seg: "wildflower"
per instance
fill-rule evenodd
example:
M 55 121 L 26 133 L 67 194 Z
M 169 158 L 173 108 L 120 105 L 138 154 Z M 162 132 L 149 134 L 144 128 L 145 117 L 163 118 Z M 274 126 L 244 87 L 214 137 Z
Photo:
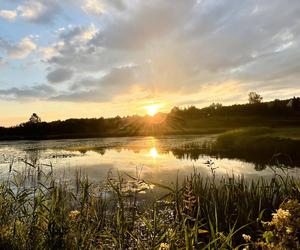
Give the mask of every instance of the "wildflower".
M 80 211 L 76 210 L 74 210 L 69 213 L 69 218 L 72 220 L 76 220 L 79 215 L 80 215 Z
M 246 242 L 252 241 L 251 240 L 251 236 L 246 234 L 242 234 L 242 236 Z
M 281 219 L 285 219 L 289 217 L 291 214 L 290 215 L 289 210 L 285 210 L 281 208 L 279 208 L 276 213 L 272 213 L 273 218 Z
M 167 243 L 161 243 L 159 249 L 160 250 L 169 250 L 170 249 L 170 245 Z
M 286 233 L 289 234 L 293 233 L 294 231 L 292 227 L 286 227 Z

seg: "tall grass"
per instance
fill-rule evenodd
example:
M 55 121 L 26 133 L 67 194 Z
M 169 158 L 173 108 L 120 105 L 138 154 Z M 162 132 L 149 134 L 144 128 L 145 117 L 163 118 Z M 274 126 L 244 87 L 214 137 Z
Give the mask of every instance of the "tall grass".
M 215 141 L 206 141 L 202 143 L 191 143 L 187 144 L 182 147 L 178 147 L 171 150 L 175 157 L 181 158 L 198 159 L 202 154 L 226 158 L 235 158 L 244 160 L 255 163 L 257 170 L 261 170 L 267 166 L 265 165 L 279 165 L 292 167 L 299 166 L 300 162 L 300 156 L 299 152 L 300 144 L 300 140 L 295 136 L 290 138 L 284 133 L 292 135 L 292 131 L 288 130 L 280 132 L 271 128 L 261 127 L 256 128 L 247 128 L 231 130 L 221 134 L 217 137 Z
M 280 161 L 283 164 L 290 166 L 297 166 L 300 162 L 299 150 L 300 146 L 300 140 L 288 138 L 280 137 L 272 134 L 273 130 L 269 128 L 250 128 L 248 129 L 243 129 L 230 131 L 220 135 L 213 146 L 213 152 L 218 153 L 224 156 L 233 157 L 237 157 L 251 161 L 266 163 L 275 164 L 273 155 L 277 155 L 276 159 Z
M 260 220 L 268 221 L 272 218 L 272 213 L 287 199 L 299 199 L 300 180 L 287 176 L 283 177 L 276 175 L 270 180 L 261 179 L 256 181 L 246 181 L 243 177 L 227 176 L 222 178 L 204 177 L 199 174 L 195 173 L 190 176 L 182 183 L 176 182 L 168 187 L 158 183 L 149 183 L 141 179 L 140 175 L 130 176 L 121 173 L 117 176 L 109 175 L 106 182 L 101 184 L 91 183 L 88 178 L 79 172 L 73 183 L 55 179 L 52 171 L 37 165 L 25 162 L 26 168 L 20 172 L 11 171 L 10 176 L 0 184 L 0 249 L 231 249 L 241 247 L 245 244 L 242 234 L 251 235 L 253 241 L 262 237 L 264 230 Z M 145 191 L 155 196 L 160 195 L 159 199 L 148 199 Z

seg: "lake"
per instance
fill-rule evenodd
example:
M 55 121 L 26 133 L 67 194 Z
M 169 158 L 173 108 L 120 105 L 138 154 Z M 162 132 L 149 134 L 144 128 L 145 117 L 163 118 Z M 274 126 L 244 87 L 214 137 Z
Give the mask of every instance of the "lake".
M 106 178 L 109 172 L 114 174 L 118 171 L 125 172 L 131 175 L 136 175 L 137 171 L 144 180 L 168 183 L 175 180 L 177 175 L 182 178 L 196 171 L 204 175 L 211 175 L 214 171 L 216 176 L 229 175 L 242 175 L 248 179 L 254 179 L 263 176 L 267 177 L 274 175 L 274 169 L 269 166 L 263 166 L 237 159 L 232 159 L 212 157 L 207 155 L 191 155 L 183 153 L 185 145 L 196 145 L 205 142 L 214 140 L 217 136 L 215 135 L 187 136 L 138 137 L 107 138 L 79 139 L 36 141 L 4 141 L 0 142 L 0 172 L 2 180 L 7 175 L 10 167 L 19 172 L 25 165 L 23 161 L 40 163 L 45 169 L 52 165 L 57 178 L 73 178 L 75 170 L 80 170 L 89 177 L 92 181 L 100 181 Z M 298 168 L 286 170 L 292 175 L 299 175 Z M 181 148 L 180 154 L 175 150 Z M 282 170 L 276 170 L 281 174 Z

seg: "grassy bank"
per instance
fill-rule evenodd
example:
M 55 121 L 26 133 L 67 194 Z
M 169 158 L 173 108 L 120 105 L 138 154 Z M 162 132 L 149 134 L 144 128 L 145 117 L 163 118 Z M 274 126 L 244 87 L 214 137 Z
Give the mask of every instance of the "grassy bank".
M 299 152 L 300 146 L 300 128 L 296 127 L 281 128 L 259 127 L 255 127 L 253 128 L 242 128 L 228 131 L 218 135 L 215 141 L 208 141 L 204 143 L 196 144 L 198 143 L 187 144 L 179 148 L 171 149 L 174 155 L 179 158 L 183 158 L 198 159 L 201 155 L 206 154 L 213 156 L 240 159 L 255 163 L 257 168 L 265 168 L 266 164 L 288 166 L 300 166 L 300 156 Z
M 217 180 L 214 175 L 205 178 L 195 173 L 188 178 L 181 184 L 175 183 L 169 186 L 146 182 L 137 176 L 133 177 L 124 174 L 114 177 L 110 175 L 105 183 L 90 183 L 87 178 L 83 178 L 78 175 L 73 182 L 57 181 L 53 176 L 50 169 L 48 173 L 38 165 L 27 164 L 26 169 L 19 173 L 11 171 L 10 176 L 0 185 L 0 249 L 7 249 L 228 249 L 248 247 L 254 248 L 285 249 L 299 247 L 299 227 L 300 205 L 297 201 L 300 197 L 300 181 L 287 176 L 283 177 L 275 175 L 270 181 L 262 179 L 256 182 L 247 182 L 242 177 L 227 176 Z
M 292 166 L 300 164 L 300 156 L 299 152 L 300 146 L 300 138 L 299 140 L 300 130 L 297 128 L 274 129 L 268 128 L 250 128 L 248 129 L 244 129 L 229 131 L 219 136 L 213 146 L 212 151 L 223 156 L 242 158 L 248 160 L 254 160 L 258 162 L 273 164 L 278 164 L 278 163 Z

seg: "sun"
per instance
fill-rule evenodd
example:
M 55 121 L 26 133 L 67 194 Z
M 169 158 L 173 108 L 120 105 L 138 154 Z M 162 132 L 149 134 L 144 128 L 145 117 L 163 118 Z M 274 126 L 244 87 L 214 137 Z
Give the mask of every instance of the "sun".
M 148 115 L 153 116 L 157 114 L 159 110 L 159 108 L 162 106 L 159 104 L 154 104 L 156 105 L 151 105 L 143 107 L 146 109 Z

